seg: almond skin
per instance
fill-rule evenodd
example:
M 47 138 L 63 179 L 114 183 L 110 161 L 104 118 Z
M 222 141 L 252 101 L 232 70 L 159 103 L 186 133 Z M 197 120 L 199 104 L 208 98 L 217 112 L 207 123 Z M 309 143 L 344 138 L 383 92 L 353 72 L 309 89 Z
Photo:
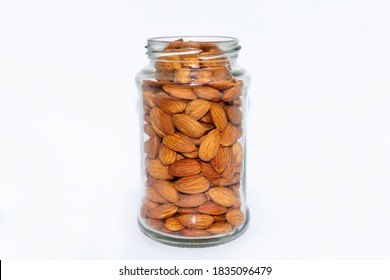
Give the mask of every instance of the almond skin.
M 211 160 L 217 155 L 220 145 L 220 134 L 217 128 L 209 132 L 205 137 L 201 143 L 199 149 L 199 158 L 203 161 L 207 162 Z
M 202 162 L 201 161 L 202 166 L 202 170 L 201 174 L 209 180 L 212 181 L 221 178 L 221 175 L 217 172 L 215 170 L 211 164 L 210 163 Z
M 181 134 L 176 133 L 172 135 L 166 135 L 163 139 L 163 144 L 165 145 L 172 150 L 178 152 L 192 152 L 196 150 L 196 147 L 189 137 L 186 136 Z
M 156 107 L 154 107 L 151 111 L 150 113 L 151 121 L 154 125 L 164 133 L 167 134 L 174 134 L 174 126 L 173 121 L 171 116 L 160 109 Z
M 151 86 L 147 85 L 148 84 L 143 84 L 142 86 L 143 96 L 143 100 L 147 106 L 151 107 L 152 109 L 155 105 L 154 99 L 155 95 L 155 94 Z
M 171 217 L 171 218 L 166 219 L 164 223 L 165 228 L 167 228 L 169 230 L 174 232 L 179 231 L 185 228 L 185 226 L 180 223 L 175 217 Z
M 169 173 L 168 170 L 168 166 L 164 166 L 158 159 L 154 159 L 147 162 L 147 173 L 151 175 L 153 177 L 157 179 L 169 180 L 173 178 Z
M 169 181 L 165 180 L 157 180 L 153 185 L 153 187 L 158 194 L 162 197 L 168 201 L 173 203 L 177 201 L 179 199 L 179 195 L 177 191 L 173 186 L 173 183 Z
M 200 175 L 194 175 L 196 176 L 185 177 L 181 178 L 175 182 L 174 183 L 174 187 L 179 191 L 186 194 L 195 194 L 205 192 L 209 187 L 209 181 L 204 177 Z
M 228 208 L 212 201 L 208 201 L 198 207 L 197 210 L 200 213 L 210 215 L 220 215 L 225 214 L 228 210 Z
M 239 143 L 241 142 L 237 142 L 232 145 L 233 158 L 233 162 L 235 166 L 241 167 L 243 156 L 243 149 L 241 144 Z
M 211 226 L 214 221 L 213 217 L 209 215 L 199 214 L 185 214 L 187 215 L 182 215 L 177 217 L 178 221 L 186 227 L 190 229 L 206 229 Z
M 235 82 L 232 78 L 231 80 L 222 80 L 210 82 L 208 85 L 213 87 L 219 90 L 224 90 L 230 88 L 234 86 Z
M 205 237 L 210 236 L 213 234 L 205 230 L 191 229 L 184 229 L 180 231 L 180 235 L 186 237 Z
M 211 103 L 210 108 L 210 115 L 214 125 L 219 131 L 223 131 L 226 127 L 227 123 L 227 117 L 225 112 L 221 106 L 220 106 L 215 103 Z
M 175 114 L 171 117 L 173 118 L 173 122 L 175 126 L 179 131 L 188 136 L 194 138 L 200 138 L 205 132 L 203 125 L 196 120 L 190 116 L 185 114 Z
M 178 177 L 184 177 L 196 175 L 200 173 L 202 169 L 201 163 L 198 160 L 194 159 L 185 159 L 177 161 L 176 162 L 169 166 L 168 171 L 171 176 Z
M 218 90 L 212 87 L 204 86 L 197 86 L 193 88 L 193 90 L 198 97 L 202 99 L 205 99 L 211 101 L 217 102 L 221 100 L 222 100 L 222 93 Z
M 211 200 L 218 204 L 223 205 L 221 206 L 232 207 L 235 202 L 235 198 L 233 193 L 230 189 L 222 187 L 213 187 L 215 188 L 211 188 L 207 193 Z
M 174 72 L 173 77 L 173 81 L 180 84 L 185 84 L 190 82 L 191 80 L 191 70 L 187 68 L 178 68 L 180 69 L 175 69 Z
M 207 201 L 207 196 L 203 193 L 198 193 L 200 194 L 185 195 L 181 195 L 179 199 L 175 204 L 180 207 L 196 207 L 200 205 L 201 205 Z
M 206 100 L 200 99 L 195 99 L 197 100 L 193 100 L 187 104 L 185 110 L 185 114 L 186 114 L 192 117 L 197 120 L 201 119 L 202 117 L 206 115 L 206 114 L 209 110 L 210 106 L 210 102 Z
M 155 95 L 155 102 L 158 107 L 166 113 L 169 114 L 174 114 L 183 112 L 186 108 L 186 103 L 180 100 L 175 99 L 162 92 L 159 93 Z
M 172 96 L 179 99 L 188 100 L 192 100 L 197 99 L 197 97 L 193 91 L 191 87 L 183 85 L 169 84 L 170 85 L 163 86 L 163 89 Z
M 168 165 L 173 164 L 176 160 L 177 155 L 175 151 L 173 151 L 164 145 L 162 144 L 160 145 L 159 154 L 159 158 L 162 164 L 164 165 Z
M 241 225 L 243 224 L 245 220 L 245 216 L 243 212 L 239 209 L 230 209 L 226 214 L 226 220 L 231 224 L 236 227 Z
M 150 219 L 145 219 L 145 223 L 149 226 L 155 229 L 161 229 L 163 227 L 164 223 L 161 219 L 156 219 L 148 218 Z
M 220 178 L 212 181 L 211 184 L 212 186 L 223 187 L 232 185 L 240 182 L 240 174 L 235 174 L 232 179 Z
M 158 219 L 165 219 L 170 217 L 176 214 L 178 209 L 178 207 L 174 205 L 170 204 L 162 204 L 148 211 L 148 214 L 147 214 L 149 218 Z
M 224 91 L 222 99 L 225 102 L 230 102 L 236 99 L 240 96 L 241 96 L 243 88 L 243 82 L 241 81 L 237 81 L 235 85 L 231 88 L 228 89 Z
M 147 155 L 148 159 L 154 159 L 158 156 L 160 145 L 161 139 L 156 135 L 148 139 L 144 144 L 144 150 Z
M 145 194 L 148 199 L 153 202 L 160 204 L 168 203 L 168 201 L 158 194 L 153 187 L 147 187 L 145 191 Z M 153 208 L 155 208 L 154 206 Z
M 232 231 L 233 230 L 233 226 L 229 223 L 225 222 L 216 222 L 207 229 L 207 231 L 213 234 L 224 234 Z

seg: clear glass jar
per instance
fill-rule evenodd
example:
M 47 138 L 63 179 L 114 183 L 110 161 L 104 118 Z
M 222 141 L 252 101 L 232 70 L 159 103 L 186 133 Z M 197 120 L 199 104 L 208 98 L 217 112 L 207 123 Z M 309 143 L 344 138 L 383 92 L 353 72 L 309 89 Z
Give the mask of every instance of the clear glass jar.
M 151 63 L 137 74 L 136 81 L 140 95 L 140 110 L 143 196 L 138 217 L 139 228 L 152 239 L 165 244 L 182 247 L 201 247 L 217 245 L 228 242 L 238 237 L 246 230 L 249 220 L 249 212 L 245 202 L 246 177 L 245 172 L 245 122 L 247 102 L 246 95 L 250 80 L 248 75 L 236 62 L 240 46 L 236 38 L 226 37 L 160 37 L 147 40 L 147 54 Z

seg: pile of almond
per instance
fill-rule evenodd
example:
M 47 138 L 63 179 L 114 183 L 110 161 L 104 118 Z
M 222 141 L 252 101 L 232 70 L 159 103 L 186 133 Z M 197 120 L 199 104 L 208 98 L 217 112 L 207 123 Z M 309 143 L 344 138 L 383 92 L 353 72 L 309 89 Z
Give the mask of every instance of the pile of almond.
M 184 42 L 179 40 L 170 43 L 166 48 L 167 55 L 158 59 L 155 63 L 155 79 L 145 79 L 142 84 L 145 140 L 144 149 L 146 156 L 145 163 L 147 180 L 141 215 L 146 225 L 161 232 L 188 237 L 202 237 L 230 233 L 243 224 L 246 218 L 241 203 L 240 192 L 242 176 L 243 150 L 240 140 L 243 134 L 242 123 L 241 99 L 244 89 L 244 83 L 232 76 L 227 58 L 217 54 L 222 53 L 213 43 Z

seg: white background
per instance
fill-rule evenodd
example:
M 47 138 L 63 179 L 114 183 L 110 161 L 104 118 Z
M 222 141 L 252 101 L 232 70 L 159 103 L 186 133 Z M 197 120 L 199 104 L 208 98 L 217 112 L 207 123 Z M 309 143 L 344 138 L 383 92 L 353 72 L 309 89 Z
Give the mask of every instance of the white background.
M 390 31 L 390 3 L 384 0 L 274 1 L 123 1 L 90 1 L 84 0 L 52 1 L 0 1 L 0 258 L 51 259 L 390 259 Z M 238 62 L 251 73 L 250 106 L 248 128 L 248 203 L 251 213 L 251 224 L 245 235 L 226 245 L 203 249 L 179 249 L 157 244 L 142 234 L 136 224 L 136 213 L 141 198 L 137 98 L 134 75 L 148 63 L 144 48 L 147 38 L 166 35 L 222 35 L 238 37 L 243 47 Z

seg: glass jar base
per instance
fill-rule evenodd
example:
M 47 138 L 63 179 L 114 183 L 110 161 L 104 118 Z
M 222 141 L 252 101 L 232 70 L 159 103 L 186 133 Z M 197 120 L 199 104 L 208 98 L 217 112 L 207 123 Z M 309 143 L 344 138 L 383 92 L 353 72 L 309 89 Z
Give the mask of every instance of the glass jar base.
M 247 230 L 249 223 L 250 218 L 249 215 L 249 211 L 247 208 L 246 213 L 246 219 L 244 224 L 240 228 L 233 232 L 234 233 L 207 237 L 185 237 L 175 236 L 152 230 L 146 227 L 138 219 L 138 225 L 142 232 L 155 241 L 162 244 L 170 246 L 186 248 L 200 248 L 216 246 L 224 244 L 230 242 L 234 240 L 240 236 Z

